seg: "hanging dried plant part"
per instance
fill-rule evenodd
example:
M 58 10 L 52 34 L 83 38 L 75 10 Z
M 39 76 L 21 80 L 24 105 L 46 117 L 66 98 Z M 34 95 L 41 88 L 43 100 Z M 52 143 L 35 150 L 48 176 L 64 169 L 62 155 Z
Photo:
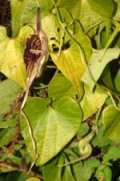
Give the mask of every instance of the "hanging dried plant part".
M 46 62 L 48 58 L 48 41 L 47 37 L 43 31 L 41 30 L 40 19 L 40 8 L 38 8 L 37 13 L 37 17 L 36 21 L 37 21 L 36 25 L 36 29 L 37 29 L 36 33 L 32 35 L 27 39 L 26 43 L 26 47 L 24 53 L 24 60 L 26 65 L 27 75 L 27 89 L 29 89 L 32 83 L 36 76 L 41 75 L 43 66 Z

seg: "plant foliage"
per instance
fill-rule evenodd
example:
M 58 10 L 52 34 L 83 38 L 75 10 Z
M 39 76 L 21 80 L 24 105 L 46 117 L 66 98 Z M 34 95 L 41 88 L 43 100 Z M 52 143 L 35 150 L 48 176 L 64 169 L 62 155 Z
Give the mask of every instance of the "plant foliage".
M 0 181 L 6 181 L 10 180 L 21 181 L 94 181 L 115 181 L 120 180 L 120 87 L 120 21 L 120 0 L 114 0 L 35 0 L 0 0 L 0 100 Z M 47 63 L 44 56 L 40 59 L 41 65 L 39 68 L 39 75 L 37 75 L 38 68 L 33 68 L 37 65 L 38 57 L 43 55 L 39 50 L 33 47 L 38 47 L 37 43 L 39 39 L 38 32 L 40 27 L 48 38 L 48 42 Z M 25 56 L 31 58 L 33 62 L 26 68 Z M 39 45 L 43 49 L 44 38 Z M 36 13 L 40 7 L 40 17 Z M 39 17 L 41 20 L 41 26 L 38 25 Z M 31 77 L 28 77 L 28 70 Z M 24 53 L 27 48 L 27 54 Z

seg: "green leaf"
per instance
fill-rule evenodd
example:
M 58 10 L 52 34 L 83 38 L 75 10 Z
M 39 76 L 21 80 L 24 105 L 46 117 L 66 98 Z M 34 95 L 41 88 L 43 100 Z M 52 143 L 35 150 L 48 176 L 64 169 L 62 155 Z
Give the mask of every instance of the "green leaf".
M 99 109 L 100 109 L 102 105 L 103 105 L 105 101 L 108 96 L 104 90 L 99 87 L 97 87 L 93 93 L 87 88 L 89 87 L 86 87 L 84 96 L 80 104 L 83 110 L 84 116 L 84 120 L 91 116 Z
M 120 143 L 119 136 L 120 138 L 120 120 L 119 122 L 120 118 L 120 111 L 116 109 L 113 105 L 108 106 L 105 110 L 104 108 L 103 115 L 103 121 L 105 128 L 105 133 L 109 138 L 117 143 Z
M 74 89 L 73 88 L 70 82 L 71 81 L 69 81 L 60 73 L 56 74 L 55 75 L 50 82 L 48 86 L 48 94 L 50 98 L 59 98 L 65 96 L 71 96 L 75 95 Z
M 81 137 L 85 136 L 88 132 L 89 131 L 89 127 L 87 123 L 85 122 L 84 121 L 81 125 L 81 126 L 77 134 L 77 136 Z
M 26 114 L 30 122 L 33 131 L 33 135 L 36 141 L 37 147 L 37 151 L 39 155 L 39 157 L 37 161 L 37 165 L 43 165 L 60 152 L 67 143 L 74 137 L 78 130 L 80 126 L 80 124 L 82 117 L 82 112 L 80 108 L 76 102 L 71 98 L 64 97 L 53 103 L 52 104 L 52 108 L 51 106 L 47 106 L 50 100 L 46 99 L 36 99 L 34 98 L 29 100 L 26 106 L 25 111 Z M 29 128 L 23 116 L 21 116 L 20 125 L 21 123 L 21 130 L 27 146 L 30 153 L 34 160 L 34 156 L 35 151 L 32 144 L 29 132 Z
M 100 163 L 99 162 L 96 158 L 91 158 L 87 160 L 82 163 L 82 162 L 77 163 L 73 165 L 73 172 L 75 176 L 76 180 L 77 181 L 86 181 L 90 180 L 90 178 L 92 174 L 93 173 L 94 173 L 95 168 L 96 168 L 98 167 Z
M 104 0 L 106 1 L 102 0 L 95 0 L 97 1 L 92 0 L 88 0 L 89 3 L 91 7 L 91 9 L 105 18 L 112 18 L 115 14 L 117 10 L 117 3 L 115 1 L 111 0 Z
M 67 9 L 72 9 L 74 7 L 78 0 L 72 0 L 66 1 L 62 0 L 58 0 L 58 5 L 59 7 L 63 7 Z
M 99 25 L 103 20 L 103 19 L 99 14 L 94 11 L 93 12 L 88 1 L 80 1 L 81 3 L 82 4 L 78 6 L 79 18 L 78 18 L 82 25 L 85 31 L 89 33 L 90 36 L 92 36 L 96 34 L 96 30 Z
M 12 22 L 11 20 L 12 26 L 12 31 L 13 37 L 16 37 L 19 33 L 21 27 L 27 24 L 27 25 L 34 26 L 35 26 L 36 22 L 36 12 L 38 5 L 40 5 L 42 11 L 45 12 L 52 9 L 53 5 L 51 0 L 47 0 L 41 1 L 43 0 L 38 0 L 38 3 L 40 4 L 37 4 L 37 1 L 29 0 L 19 1 L 21 0 L 11 0 L 12 17 Z
M 3 145 L 7 146 L 11 141 L 12 143 L 12 141 L 14 138 L 14 136 L 16 132 L 16 128 L 10 128 L 8 129 L 4 129 L 4 130 L 0 132 L 0 145 L 5 146 Z
M 113 82 L 112 79 L 110 70 L 109 66 L 106 66 L 105 70 L 103 72 L 101 77 L 103 82 L 104 82 L 104 83 L 108 88 L 113 90 L 114 88 Z
M 114 81 L 115 87 L 118 92 L 120 92 L 120 70 L 118 70 L 117 75 L 115 77 Z
M 104 170 L 104 174 L 105 178 L 106 181 L 111 181 L 112 177 L 112 171 L 111 170 L 107 165 Z
M 104 161 L 107 162 L 111 161 L 111 160 L 115 161 L 119 159 L 120 159 L 120 148 L 118 147 L 113 146 L 111 147 L 110 148 L 107 153 L 103 156 Z
M 62 181 L 69 181 L 67 180 L 71 181 L 75 181 L 75 179 L 70 168 L 70 166 L 66 166 L 63 176 Z
M 117 59 L 120 53 L 120 52 L 119 48 L 109 48 L 105 51 L 104 49 L 100 50 L 94 50 L 92 55 L 91 58 L 91 59 L 88 66 L 90 71 L 86 70 L 82 78 L 83 82 L 88 85 L 89 85 L 90 89 L 93 90 L 93 88 L 95 84 L 95 83 L 100 77 L 104 69 L 109 62 L 115 59 Z M 92 76 L 90 75 L 92 74 Z M 90 73 L 91 71 L 91 74 Z
M 61 177 L 62 169 L 64 168 L 57 166 L 63 164 L 64 162 L 64 158 L 61 154 L 59 158 L 58 157 L 52 160 L 47 164 L 43 167 L 43 174 L 45 181 L 51 181 L 49 180 L 56 181 L 61 181 Z
M 12 36 L 15 37 L 19 34 L 20 29 L 23 25 L 24 24 L 29 24 L 27 23 L 31 24 L 30 22 L 34 21 L 35 24 L 35 19 L 36 7 L 36 3 L 35 1 L 27 0 L 22 1 L 16 0 L 11 0 L 11 7 L 12 19 L 11 24 L 12 22 Z M 28 15 L 25 13 L 28 13 L 28 8 L 29 9 L 29 13 Z M 31 6 L 31 7 L 29 6 L 30 4 Z
M 104 165 L 100 164 L 102 165 L 98 165 L 100 166 L 98 167 L 95 175 L 98 180 L 100 180 L 111 181 L 112 177 L 112 173 L 110 168 L 108 166 Z
M 17 93 L 18 95 L 19 88 L 16 83 L 11 80 L 8 79 L 0 83 L 0 114 L 2 114 L 6 112 L 10 109 L 10 107 L 15 99 L 16 99 Z
M 0 181 L 8 181 L 12 180 L 17 181 L 26 181 L 27 177 L 25 173 L 20 173 L 16 171 L 17 172 L 13 172 L 6 174 L 1 174 L 0 179 Z
M 94 137 L 92 141 L 92 145 L 95 147 L 102 147 L 103 148 L 111 144 L 111 140 L 109 140 L 109 138 L 105 135 L 104 134 L 105 129 L 104 129 L 103 125 L 102 125 L 98 127 L 98 132 L 95 137 Z

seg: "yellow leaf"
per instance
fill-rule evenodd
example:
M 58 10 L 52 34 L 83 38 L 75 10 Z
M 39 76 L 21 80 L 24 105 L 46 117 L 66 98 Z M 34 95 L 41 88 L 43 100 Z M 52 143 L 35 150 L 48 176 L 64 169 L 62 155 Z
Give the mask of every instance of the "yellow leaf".
M 33 29 L 27 26 L 26 26 L 22 28 L 21 29 L 21 30 L 18 37 L 14 38 L 11 38 L 7 37 L 6 31 L 5 28 L 1 27 L 0 28 L 0 53 L 1 51 L 0 58 L 0 71 L 9 78 L 13 80 L 19 84 L 22 88 L 26 89 L 26 71 L 23 56 L 24 49 L 25 43 L 26 38 L 31 34 L 33 33 Z
M 35 177 L 31 177 L 26 180 L 27 181 L 39 181 L 41 180 Z
M 83 59 L 82 52 L 80 51 L 83 51 L 84 54 L 86 58 L 86 62 L 88 60 L 91 54 L 91 47 L 87 38 L 82 32 L 81 32 L 74 36 L 78 42 L 78 44 L 73 40 L 70 41 L 70 48 L 69 48 L 65 50 L 61 50 L 63 51 L 59 55 L 55 53 L 51 52 L 51 54 L 50 54 L 54 62 L 62 73 L 64 74 L 69 81 L 71 81 L 72 84 L 77 94 L 81 97 L 83 93 L 83 85 L 81 81 L 81 78 L 85 70 L 85 67 Z M 82 46 L 80 45 L 79 47 L 79 42 L 82 43 Z M 84 47 L 85 49 L 86 47 L 86 52 L 84 52 Z M 82 50 L 81 50 L 81 46 L 82 48 Z M 85 40 L 85 44 L 84 42 Z
M 22 52 L 21 47 L 17 40 L 15 39 L 7 39 L 2 43 L 0 45 L 0 53 L 1 51 L 0 59 L 0 71 L 8 77 L 15 81 L 22 87 L 25 89 L 26 89 L 26 78 L 25 67 L 24 65 Z

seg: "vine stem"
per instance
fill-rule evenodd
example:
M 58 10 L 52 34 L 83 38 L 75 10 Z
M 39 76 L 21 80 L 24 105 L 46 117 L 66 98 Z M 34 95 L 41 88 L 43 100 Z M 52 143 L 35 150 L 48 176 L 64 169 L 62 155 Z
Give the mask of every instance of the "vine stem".
M 89 134 L 79 141 L 78 145 L 80 154 L 81 154 L 79 158 L 75 160 L 68 162 L 62 165 L 57 165 L 59 166 L 63 166 L 61 167 L 67 166 L 71 164 L 74 164 L 82 160 L 84 160 L 90 156 L 92 152 L 92 147 L 90 143 L 89 143 L 93 138 L 95 135 L 96 131 L 93 129 Z
M 27 116 L 23 110 L 24 107 L 26 103 L 28 97 L 29 89 L 27 90 L 22 103 L 20 111 L 21 114 L 24 118 L 28 127 L 28 129 L 31 140 L 32 143 L 35 156 L 35 158 L 33 162 L 32 162 L 30 167 L 27 173 L 28 174 L 29 174 L 33 167 L 39 155 L 37 152 L 37 146 L 36 141 L 34 137 L 32 128 L 29 120 Z
M 90 70 L 89 65 L 88 67 L 86 56 L 82 47 L 78 41 L 73 37 L 69 31 L 68 32 L 67 25 L 66 26 L 65 22 L 62 21 L 61 15 L 58 7 L 55 1 L 56 0 L 52 0 L 53 3 L 55 7 L 59 22 L 62 28 L 71 39 L 79 46 L 81 54 L 82 60 L 85 66 L 88 71 L 89 74 L 94 83 L 96 84 L 96 82 L 93 76 L 91 71 Z

